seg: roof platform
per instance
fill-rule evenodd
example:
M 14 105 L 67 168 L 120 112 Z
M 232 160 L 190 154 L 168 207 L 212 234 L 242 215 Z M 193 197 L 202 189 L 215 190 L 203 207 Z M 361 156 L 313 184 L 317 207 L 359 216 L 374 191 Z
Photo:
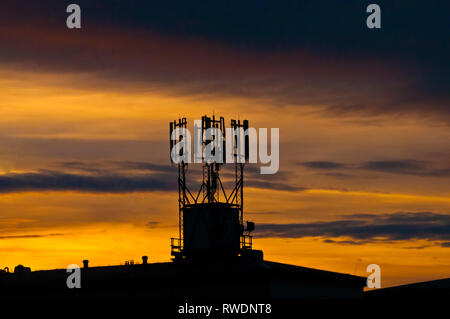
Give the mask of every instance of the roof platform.
M 170 262 L 166 263 L 138 264 L 121 266 L 90 267 L 81 269 L 81 289 L 69 289 L 66 285 L 67 278 L 70 274 L 64 269 L 37 271 L 21 274 L 9 274 L 0 276 L 0 298 L 5 299 L 80 299 L 130 299 L 181 300 L 189 296 L 189 299 L 213 300 L 236 299 L 240 300 L 285 299 L 362 298 L 367 278 L 267 261 L 250 261 L 239 257 L 233 260 L 207 263 L 196 263 L 188 262 L 178 263 Z

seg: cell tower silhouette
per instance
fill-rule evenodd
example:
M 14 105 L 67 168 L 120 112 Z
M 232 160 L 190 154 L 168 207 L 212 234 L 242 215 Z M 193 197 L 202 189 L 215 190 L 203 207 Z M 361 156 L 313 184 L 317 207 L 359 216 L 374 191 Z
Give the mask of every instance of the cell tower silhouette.
M 252 237 L 250 233 L 255 229 L 255 223 L 247 221 L 244 228 L 244 168 L 249 158 L 249 136 L 245 133 L 248 128 L 248 121 L 231 120 L 232 136 L 226 136 L 225 121 L 223 117 L 217 119 L 213 114 L 212 118 L 207 116 L 202 117 L 201 126 L 194 125 L 194 157 L 200 154 L 202 165 L 202 182 L 196 194 L 190 191 L 186 184 L 186 174 L 189 162 L 186 160 L 190 147 L 188 139 L 184 138 L 187 127 L 187 118 L 181 118 L 170 123 L 170 140 L 171 162 L 175 163 L 172 155 L 176 154 L 180 156 L 177 162 L 178 174 L 178 194 L 179 212 L 178 238 L 171 238 L 171 253 L 174 261 L 216 259 L 239 257 L 262 258 L 262 251 L 252 250 Z M 219 174 L 221 167 L 226 163 L 231 163 L 234 167 L 234 181 L 231 191 L 228 196 Z M 209 151 L 212 156 L 203 161 L 203 154 Z M 232 150 L 226 153 L 227 146 Z M 233 159 L 225 158 L 231 154 Z

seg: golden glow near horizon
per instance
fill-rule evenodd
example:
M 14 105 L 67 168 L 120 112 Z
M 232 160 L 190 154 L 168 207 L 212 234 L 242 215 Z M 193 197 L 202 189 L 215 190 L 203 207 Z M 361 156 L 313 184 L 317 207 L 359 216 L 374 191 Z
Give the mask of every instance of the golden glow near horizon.
M 60 163 L 75 161 L 92 163 L 94 169 L 101 169 L 103 161 L 144 161 L 168 166 L 168 121 L 186 114 L 191 121 L 205 113 L 215 113 L 227 117 L 248 118 L 254 127 L 280 127 L 280 174 L 275 181 L 306 189 L 294 191 L 255 188 L 250 185 L 245 191 L 246 219 L 261 223 L 300 223 L 337 220 L 339 216 L 355 214 L 386 214 L 398 212 L 432 212 L 442 214 L 450 214 L 450 191 L 447 178 L 409 174 L 399 175 L 358 169 L 357 164 L 377 159 L 405 159 L 413 157 L 423 161 L 430 156 L 438 163 L 448 164 L 448 143 L 450 135 L 447 127 L 408 120 L 390 119 L 371 125 L 321 115 L 311 111 L 313 105 L 302 108 L 286 107 L 282 113 L 267 102 L 230 96 L 224 97 L 187 96 L 171 93 L 169 88 L 133 90 L 95 86 L 95 79 L 88 74 L 62 74 L 22 72 L 4 68 L 0 73 L 0 145 L 8 145 L 0 150 L 0 175 L 39 172 L 43 170 L 61 170 Z M 13 267 L 21 263 L 35 269 L 62 268 L 89 258 L 91 265 L 118 264 L 130 259 L 140 261 L 141 255 L 148 255 L 150 262 L 170 260 L 169 238 L 177 235 L 177 197 L 174 191 L 120 193 L 83 193 L 71 191 L 32 191 L 0 193 L 0 267 Z M 347 245 L 327 242 L 321 237 L 281 238 L 254 238 L 255 248 L 264 250 L 265 259 L 365 276 L 365 266 L 377 262 L 382 268 L 382 282 L 383 286 L 447 277 L 450 273 L 450 248 L 433 245 L 432 241 L 418 240 Z M 346 163 L 345 174 L 331 175 L 324 171 L 308 170 L 299 163 L 317 160 Z

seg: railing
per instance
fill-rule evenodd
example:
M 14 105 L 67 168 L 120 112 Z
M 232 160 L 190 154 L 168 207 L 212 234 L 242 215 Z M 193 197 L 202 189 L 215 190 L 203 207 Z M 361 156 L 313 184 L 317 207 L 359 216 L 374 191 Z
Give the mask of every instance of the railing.
M 243 250 L 251 250 L 252 248 L 252 240 L 253 236 L 249 235 L 247 235 L 243 234 L 241 237 L 241 242 L 240 242 L 242 251 Z
M 183 248 L 182 241 L 180 238 L 171 238 L 171 255 L 173 255 L 180 254 Z

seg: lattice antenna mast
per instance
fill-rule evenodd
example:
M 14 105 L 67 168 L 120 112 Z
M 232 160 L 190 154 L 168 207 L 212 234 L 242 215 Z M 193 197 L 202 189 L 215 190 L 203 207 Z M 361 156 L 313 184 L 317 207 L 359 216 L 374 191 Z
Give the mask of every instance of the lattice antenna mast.
M 211 157 L 205 159 L 203 166 L 203 178 L 202 185 L 200 190 L 203 196 L 202 202 L 206 202 L 211 203 L 220 201 L 220 189 L 221 189 L 226 201 L 227 197 L 221 181 L 219 173 L 221 165 L 226 162 L 225 153 L 225 124 L 223 116 L 216 120 L 215 115 L 213 117 L 203 116 L 202 121 L 201 133 L 202 139 L 202 150 L 206 151 L 206 153 L 210 153 Z
M 243 228 L 244 223 L 243 218 L 244 194 L 243 190 L 244 188 L 244 168 L 245 164 L 249 159 L 249 138 L 248 131 L 249 125 L 248 120 L 243 120 L 242 125 L 240 120 L 231 120 L 231 127 L 233 131 L 232 141 L 233 145 L 233 152 L 235 168 L 235 187 L 230 195 L 231 201 L 229 202 L 235 204 L 239 208 L 240 214 L 240 223 Z M 244 142 L 244 145 L 241 143 Z
M 173 151 L 180 155 L 181 161 L 177 162 L 178 174 L 178 185 L 179 227 L 179 238 L 181 242 L 183 232 L 182 227 L 183 223 L 182 218 L 183 216 L 182 211 L 185 206 L 189 201 L 187 194 L 189 191 L 186 186 L 186 172 L 188 164 L 181 157 L 186 153 L 188 144 L 186 140 L 183 140 L 184 133 L 187 127 L 187 122 L 186 118 L 181 118 L 170 123 L 170 157 L 171 163 L 174 163 L 173 156 Z

